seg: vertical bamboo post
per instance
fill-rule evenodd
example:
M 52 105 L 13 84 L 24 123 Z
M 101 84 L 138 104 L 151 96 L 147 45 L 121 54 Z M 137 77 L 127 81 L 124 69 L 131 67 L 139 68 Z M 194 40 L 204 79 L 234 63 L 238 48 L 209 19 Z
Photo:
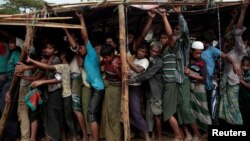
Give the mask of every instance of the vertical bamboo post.
M 0 140 L 3 136 L 2 137 L 5 124 L 9 114 L 10 108 L 12 104 L 12 100 L 14 96 L 16 90 L 18 86 L 16 85 L 18 84 L 17 82 L 21 79 L 15 75 L 13 75 L 13 78 L 9 89 L 9 93 L 11 98 L 11 100 L 10 102 L 6 102 L 2 116 L 0 122 Z M 33 27 L 27 26 L 26 29 L 26 35 L 20 58 L 20 62 L 24 62 L 26 58 L 28 49 L 33 41 L 34 30 Z
M 124 6 L 125 5 L 121 4 L 119 6 L 118 4 L 119 28 L 119 33 L 120 51 L 121 60 L 122 70 L 122 98 L 121 103 L 122 115 L 124 130 L 124 141 L 130 141 L 130 130 L 129 113 L 129 107 L 128 86 L 126 83 L 126 71 L 128 67 L 126 59 L 126 37 L 125 28 L 126 30 L 125 21 L 126 23 L 125 18 Z

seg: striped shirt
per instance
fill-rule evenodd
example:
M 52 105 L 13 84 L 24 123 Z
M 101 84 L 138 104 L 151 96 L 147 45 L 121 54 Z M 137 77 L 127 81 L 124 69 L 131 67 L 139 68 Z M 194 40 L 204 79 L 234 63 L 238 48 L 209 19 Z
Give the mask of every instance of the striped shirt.
M 188 65 L 189 59 L 190 45 L 189 36 L 189 32 L 186 21 L 185 20 L 182 14 L 178 18 L 180 26 L 180 29 L 182 34 L 181 38 L 177 40 L 173 49 L 172 50 L 169 46 L 163 51 L 162 56 L 161 54 L 164 63 L 163 66 L 163 77 L 165 82 L 170 82 L 183 83 L 185 75 L 184 74 L 184 67 L 187 67 Z

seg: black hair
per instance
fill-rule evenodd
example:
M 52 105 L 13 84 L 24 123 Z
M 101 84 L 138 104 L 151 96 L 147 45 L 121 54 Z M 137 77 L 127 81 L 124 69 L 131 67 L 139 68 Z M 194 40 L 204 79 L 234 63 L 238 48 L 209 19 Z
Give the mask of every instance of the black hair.
M 138 49 L 146 49 L 148 52 L 150 48 L 150 44 L 148 42 L 144 41 Z
M 107 44 L 103 44 L 105 45 L 102 45 L 101 49 L 100 54 L 102 57 L 108 56 L 112 56 L 110 55 L 114 54 L 114 49 L 112 48 L 113 47 Z
M 246 56 L 244 56 L 241 62 L 242 63 L 246 61 L 250 62 L 250 57 Z
M 167 33 L 165 29 L 163 30 L 161 30 L 159 35 L 161 36 L 162 35 L 167 35 Z
M 61 56 L 62 54 L 65 55 L 65 60 L 69 63 L 72 61 L 75 56 L 75 52 L 74 52 L 68 47 L 64 47 L 61 51 Z

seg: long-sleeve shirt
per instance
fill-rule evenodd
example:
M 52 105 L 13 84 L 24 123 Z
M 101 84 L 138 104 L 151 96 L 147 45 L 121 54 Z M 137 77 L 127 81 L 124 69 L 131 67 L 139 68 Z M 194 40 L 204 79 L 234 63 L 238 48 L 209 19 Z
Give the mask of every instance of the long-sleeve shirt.
M 92 87 L 97 90 L 104 90 L 104 83 L 101 74 L 100 69 L 99 58 L 96 52 L 90 42 L 91 41 L 88 41 L 86 47 L 87 53 L 84 60 L 84 67 L 86 72 L 87 78 L 87 82 L 89 82 Z
M 183 83 L 185 75 L 184 74 L 184 67 L 188 67 L 190 47 L 189 32 L 187 24 L 183 16 L 184 15 L 179 15 L 178 20 L 179 20 L 180 28 L 182 34 L 181 38 L 177 40 L 173 49 L 172 50 L 169 46 L 163 51 L 162 55 L 163 63 L 164 61 L 163 68 L 163 73 L 164 71 L 163 77 L 165 81 L 166 82 L 170 82 Z
M 153 61 L 150 61 L 149 67 L 148 67 L 146 71 L 139 75 L 135 77 L 136 82 L 141 82 L 147 80 L 148 80 L 149 88 L 151 90 L 147 91 L 146 97 L 148 98 L 152 98 L 157 100 L 160 99 L 163 93 L 163 81 L 162 74 L 163 74 L 162 70 L 163 62 L 161 58 L 157 58 Z
M 242 34 L 246 29 L 245 27 L 242 29 L 234 29 L 235 45 L 235 46 L 231 51 L 226 54 L 230 56 L 230 57 L 235 59 L 236 63 L 240 64 L 243 57 L 247 55 L 247 52 L 246 47 L 243 41 L 241 36 Z M 240 83 L 239 77 L 234 72 L 232 64 L 227 61 L 225 61 L 224 72 L 225 76 L 226 74 L 228 78 L 228 81 L 229 85 L 235 85 Z

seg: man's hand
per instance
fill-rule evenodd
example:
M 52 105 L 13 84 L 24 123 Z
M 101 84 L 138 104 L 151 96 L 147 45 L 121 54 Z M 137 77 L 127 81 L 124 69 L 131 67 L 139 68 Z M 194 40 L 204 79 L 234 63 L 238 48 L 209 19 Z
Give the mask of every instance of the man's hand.
M 156 12 L 162 16 L 162 17 L 167 15 L 167 13 L 166 9 L 162 8 L 158 8 L 158 9 L 154 11 Z
M 38 81 L 33 81 L 31 84 L 32 89 L 33 88 L 43 85 L 43 80 L 36 80 Z
M 190 73 L 191 72 L 189 68 L 184 68 L 184 75 L 185 73 L 188 77 Z
M 153 19 L 156 15 L 156 11 L 154 10 L 149 10 L 148 13 L 149 17 Z
M 79 19 L 82 18 L 83 18 L 83 13 L 78 11 L 76 11 L 76 15 L 77 15 Z
M 18 62 L 15 68 L 15 73 L 23 73 L 26 69 L 27 71 L 27 65 L 23 64 L 25 63 L 19 62 Z

